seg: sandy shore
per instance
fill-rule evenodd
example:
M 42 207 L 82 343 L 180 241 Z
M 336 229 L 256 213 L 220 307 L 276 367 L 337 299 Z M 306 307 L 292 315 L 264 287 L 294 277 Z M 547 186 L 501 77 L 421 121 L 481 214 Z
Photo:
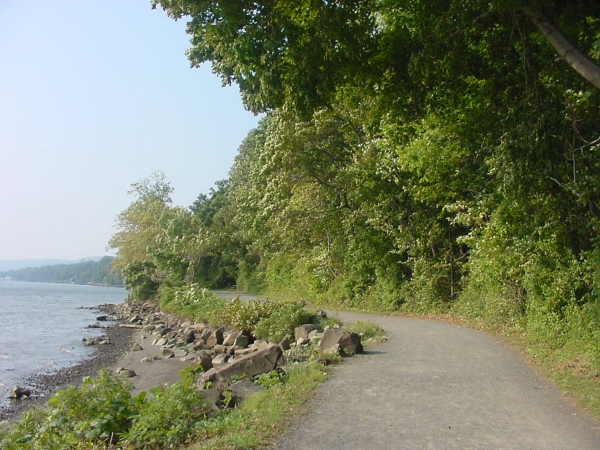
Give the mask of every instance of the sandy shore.
M 179 380 L 179 372 L 194 363 L 190 360 L 182 361 L 178 358 L 161 359 L 160 355 L 161 347 L 152 345 L 152 338 L 146 333 L 138 329 L 126 328 L 118 326 L 112 326 L 107 328 L 105 333 L 110 340 L 111 344 L 98 346 L 95 354 L 90 358 L 83 361 L 76 365 L 46 374 L 36 374 L 21 383 L 33 388 L 31 399 L 19 400 L 11 400 L 7 407 L 0 409 L 0 420 L 13 421 L 28 408 L 45 404 L 53 393 L 70 385 L 80 385 L 83 377 L 96 375 L 99 370 L 107 367 L 114 371 L 118 366 L 134 370 L 137 375 L 129 379 L 133 384 L 133 395 L 161 384 L 169 385 Z M 158 359 L 148 363 L 140 362 L 143 357 L 154 357 Z M 136 351 L 131 350 L 137 342 L 143 349 Z

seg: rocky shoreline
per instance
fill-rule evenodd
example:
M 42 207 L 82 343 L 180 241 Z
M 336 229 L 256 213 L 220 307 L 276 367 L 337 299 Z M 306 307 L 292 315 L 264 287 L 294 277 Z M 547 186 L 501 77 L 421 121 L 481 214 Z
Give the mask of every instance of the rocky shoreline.
M 31 397 L 12 401 L 11 405 L 0 412 L 0 420 L 13 420 L 29 407 L 44 404 L 54 392 L 69 385 L 79 385 L 85 376 L 94 376 L 102 368 L 112 368 L 119 377 L 131 377 L 133 394 L 149 390 L 159 385 L 170 385 L 178 380 L 180 371 L 191 366 L 199 366 L 202 371 L 195 380 L 198 389 L 202 391 L 211 410 L 215 412 L 221 408 L 233 406 L 264 386 L 251 382 L 255 377 L 276 371 L 285 372 L 295 365 L 309 361 L 315 347 L 323 354 L 350 356 L 362 352 L 361 337 L 336 325 L 319 330 L 312 324 L 304 324 L 294 328 L 294 341 L 290 342 L 287 337 L 278 343 L 259 340 L 249 333 L 221 326 L 214 329 L 203 323 L 197 323 L 160 310 L 157 306 L 148 302 L 126 302 L 119 305 L 101 305 L 97 323 L 89 327 L 105 329 L 105 336 L 84 339 L 84 345 L 94 345 L 98 350 L 93 357 L 73 366 L 48 374 L 37 374 L 24 382 L 32 388 Z M 100 325 L 109 322 L 122 321 L 118 325 L 106 327 Z M 321 311 L 322 317 L 327 316 Z
M 104 332 L 111 344 L 96 346 L 96 352 L 89 358 L 82 361 L 75 365 L 63 368 L 52 372 L 34 374 L 20 383 L 31 388 L 32 392 L 31 397 L 27 399 L 11 400 L 7 405 L 0 408 L 0 421 L 13 420 L 29 408 L 33 406 L 43 405 L 53 393 L 70 385 L 79 385 L 83 377 L 90 376 L 95 376 L 100 369 L 111 366 L 130 350 L 137 330 L 116 326 L 106 326 Z M 101 305 L 96 308 L 104 314 L 112 315 L 116 311 L 117 305 Z

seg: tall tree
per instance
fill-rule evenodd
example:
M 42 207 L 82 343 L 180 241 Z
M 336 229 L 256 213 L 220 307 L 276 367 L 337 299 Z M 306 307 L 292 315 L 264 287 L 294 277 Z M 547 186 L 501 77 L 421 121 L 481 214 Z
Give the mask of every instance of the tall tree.
M 145 261 L 149 259 L 149 249 L 156 249 L 156 239 L 161 231 L 159 220 L 164 213 L 169 210 L 172 201 L 170 196 L 173 191 L 163 172 L 153 172 L 149 177 L 132 184 L 132 189 L 127 193 L 135 196 L 134 201 L 116 217 L 116 224 L 117 232 L 109 239 L 108 248 L 117 249 L 117 256 L 112 265 L 118 270 L 123 270 L 127 265 L 136 261 Z

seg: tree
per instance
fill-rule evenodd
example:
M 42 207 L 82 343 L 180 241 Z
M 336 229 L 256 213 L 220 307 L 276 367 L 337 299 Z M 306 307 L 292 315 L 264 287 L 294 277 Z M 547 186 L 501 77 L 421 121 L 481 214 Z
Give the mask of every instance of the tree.
M 108 248 L 117 250 L 117 256 L 113 263 L 114 268 L 120 271 L 133 262 L 140 262 L 149 260 L 149 249 L 156 249 L 156 239 L 161 231 L 159 220 L 162 215 L 169 210 L 172 202 L 170 195 L 173 190 L 162 172 L 153 172 L 149 177 L 132 184 L 132 190 L 127 193 L 135 195 L 135 199 L 128 207 L 117 216 L 116 223 L 117 232 L 110 239 Z
M 208 1 L 186 0 L 153 0 L 153 7 L 161 6 L 174 19 L 187 18 L 192 47 L 187 54 L 194 67 L 211 60 L 214 71 L 222 77 L 224 83 L 237 82 L 245 104 L 252 111 L 263 112 L 289 104 L 299 111 L 309 113 L 332 102 L 337 89 L 344 85 L 367 86 L 378 91 L 388 85 L 409 83 L 414 100 L 418 80 L 410 80 L 410 72 L 425 75 L 449 54 L 465 57 L 472 51 L 465 36 L 475 33 L 480 41 L 488 41 L 495 29 L 513 26 L 517 17 L 525 14 L 539 27 L 546 39 L 564 55 L 568 54 L 567 61 L 594 83 L 598 76 L 598 65 L 584 55 L 583 51 L 573 52 L 574 44 L 567 49 L 554 38 L 565 35 L 534 2 L 495 2 L 446 0 L 440 2 L 393 0 L 312 0 Z M 545 8 L 555 13 L 565 29 L 574 29 L 574 36 L 585 27 L 587 17 L 598 17 L 600 9 L 597 2 L 582 0 L 576 2 L 545 2 Z M 515 31 L 523 36 L 533 30 L 521 22 Z M 493 56 L 499 60 L 512 57 L 510 53 L 498 53 Z M 469 68 L 472 75 L 477 73 L 477 65 Z M 443 68 L 454 71 L 459 66 Z

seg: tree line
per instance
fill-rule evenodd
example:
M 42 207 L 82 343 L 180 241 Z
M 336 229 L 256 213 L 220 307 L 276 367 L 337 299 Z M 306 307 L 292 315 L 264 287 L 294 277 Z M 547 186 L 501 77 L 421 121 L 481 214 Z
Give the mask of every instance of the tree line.
M 47 265 L 40 267 L 30 267 L 22 269 L 0 272 L 0 278 L 9 277 L 14 280 L 36 282 L 63 283 L 86 284 L 94 284 L 112 286 L 119 286 L 123 285 L 122 277 L 113 268 L 111 264 L 114 258 L 106 256 L 97 261 L 85 261 L 77 263 L 67 264 Z
M 576 346 L 584 359 L 600 366 L 600 232 L 600 91 L 596 78 L 600 57 L 600 2 L 521 2 L 361 0 L 273 0 L 208 2 L 157 0 L 172 18 L 187 20 L 192 45 L 187 54 L 193 66 L 209 61 L 225 83 L 237 83 L 247 108 L 265 116 L 243 142 L 228 177 L 186 209 L 172 205 L 170 183 L 159 172 L 133 185 L 134 202 L 118 217 L 118 230 L 109 244 L 119 252 L 114 267 L 123 270 L 126 285 L 139 297 L 160 296 L 162 288 L 182 288 L 196 282 L 208 287 L 230 287 L 322 301 L 333 305 L 382 311 L 453 312 L 505 326 L 519 326 L 538 340 L 551 340 L 556 347 Z

